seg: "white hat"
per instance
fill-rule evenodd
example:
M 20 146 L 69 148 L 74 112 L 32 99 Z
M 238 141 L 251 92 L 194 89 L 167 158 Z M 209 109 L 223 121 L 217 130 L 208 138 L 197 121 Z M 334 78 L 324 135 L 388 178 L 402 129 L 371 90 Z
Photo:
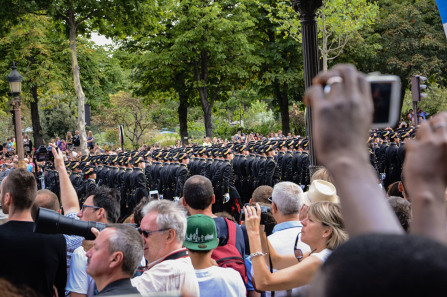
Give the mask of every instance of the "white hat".
M 339 202 L 338 196 L 336 194 L 336 190 L 335 186 L 331 183 L 326 181 L 317 179 L 312 182 L 308 191 L 301 194 L 303 199 L 303 203 L 308 206 L 316 202 L 321 202 L 326 201 L 335 203 Z

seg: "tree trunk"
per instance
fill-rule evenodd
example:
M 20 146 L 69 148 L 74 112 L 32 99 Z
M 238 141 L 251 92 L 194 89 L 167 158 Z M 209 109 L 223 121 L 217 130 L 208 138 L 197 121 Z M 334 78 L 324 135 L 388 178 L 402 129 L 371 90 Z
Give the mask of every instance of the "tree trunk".
M 69 14 L 69 23 L 70 29 L 69 38 L 72 66 L 73 75 L 74 83 L 75 90 L 78 101 L 78 120 L 77 124 L 79 132 L 80 138 L 80 147 L 82 155 L 88 155 L 87 142 L 85 127 L 85 97 L 80 80 L 80 68 L 78 64 L 76 46 L 77 26 L 73 9 L 70 9 Z
M 207 137 L 212 137 L 213 132 L 212 131 L 211 117 L 211 113 L 215 97 L 211 98 L 211 102 L 208 101 L 208 55 L 206 51 L 202 51 L 200 57 L 200 69 L 197 61 L 194 62 L 194 69 L 196 82 L 200 83 L 205 86 L 198 87 L 199 94 L 204 115 L 205 132 Z
M 43 145 L 43 135 L 42 128 L 40 122 L 40 118 L 38 106 L 38 101 L 39 99 L 37 93 L 37 86 L 32 86 L 31 89 L 33 99 L 30 103 L 31 117 L 32 121 L 33 133 L 34 142 L 33 143 L 34 147 L 37 148 L 41 145 Z
M 322 26 L 322 48 L 321 52 L 323 60 L 323 71 L 326 72 L 327 72 L 328 68 L 328 48 L 327 50 L 328 43 L 328 39 L 325 21 L 325 15 L 324 10 L 323 8 L 321 12 Z
M 184 93 L 179 93 L 179 101 L 180 103 L 178 108 L 178 112 L 180 129 L 180 134 L 182 146 L 187 146 L 188 144 L 188 135 L 187 118 L 188 98 L 188 96 Z
M 281 87 L 278 81 L 274 81 L 275 96 L 277 101 L 279 105 L 280 109 L 282 127 L 282 131 L 283 135 L 287 136 L 287 135 L 290 131 L 289 110 L 288 97 L 288 95 L 286 91 L 281 92 Z M 287 90 L 287 85 L 283 86 L 283 90 Z

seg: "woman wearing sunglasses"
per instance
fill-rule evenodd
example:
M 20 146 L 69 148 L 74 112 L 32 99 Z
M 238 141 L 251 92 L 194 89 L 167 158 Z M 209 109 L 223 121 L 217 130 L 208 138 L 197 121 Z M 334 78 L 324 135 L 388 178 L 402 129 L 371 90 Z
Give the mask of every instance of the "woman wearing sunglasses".
M 246 214 L 245 224 L 247 228 L 251 253 L 250 257 L 253 264 L 254 279 L 257 290 L 268 291 L 288 290 L 309 284 L 319 268 L 334 249 L 347 240 L 348 236 L 345 230 L 340 208 L 338 204 L 330 202 L 318 202 L 310 205 L 307 218 L 302 221 L 301 241 L 309 245 L 312 251 L 303 255 L 301 251 L 296 248 L 295 255 L 279 255 L 269 243 L 268 248 L 265 241 L 261 245 L 260 218 L 261 211 L 258 204 L 256 207 L 246 206 L 244 210 Z M 279 270 L 272 274 L 266 264 L 269 264 L 269 254 L 274 268 Z M 264 234 L 262 236 L 264 240 Z

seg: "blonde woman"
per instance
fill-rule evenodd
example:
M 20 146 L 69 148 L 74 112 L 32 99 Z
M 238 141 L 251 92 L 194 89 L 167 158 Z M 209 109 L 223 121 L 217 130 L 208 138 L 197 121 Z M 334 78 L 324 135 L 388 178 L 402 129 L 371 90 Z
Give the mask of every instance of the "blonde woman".
M 256 208 L 250 206 L 244 207 L 245 215 L 245 222 L 249 239 L 253 270 L 256 289 L 264 291 L 269 291 L 288 290 L 309 284 L 319 268 L 324 262 L 334 249 L 347 240 L 348 236 L 345 230 L 340 208 L 338 204 L 330 202 L 318 202 L 310 205 L 307 218 L 302 221 L 301 241 L 309 245 L 312 252 L 303 255 L 300 250 L 295 250 L 295 255 L 289 255 L 285 256 L 277 254 L 271 245 L 263 251 L 261 243 L 261 236 L 259 230 L 261 209 L 258 204 Z M 271 274 L 266 264 L 269 262 L 267 252 L 269 252 L 274 268 L 281 269 Z
M 89 131 L 88 133 L 87 142 L 87 146 L 89 150 L 92 150 L 94 147 L 94 139 L 92 131 Z
M 70 131 L 68 131 L 66 135 L 66 144 L 67 148 L 71 151 L 73 150 L 73 137 Z

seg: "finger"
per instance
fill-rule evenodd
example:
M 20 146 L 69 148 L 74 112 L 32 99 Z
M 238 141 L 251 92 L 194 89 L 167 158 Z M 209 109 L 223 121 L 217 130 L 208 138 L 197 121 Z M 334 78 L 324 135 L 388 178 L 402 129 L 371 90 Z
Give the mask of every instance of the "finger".
M 261 214 L 261 208 L 259 204 L 260 203 L 256 203 L 256 213 L 259 217 Z
M 429 122 L 434 133 L 435 133 L 439 140 L 446 139 L 447 139 L 447 112 L 443 112 L 434 116 Z
M 429 123 L 430 122 L 423 122 L 419 127 L 416 133 L 416 140 L 423 140 L 431 138 L 432 133 L 432 129 Z
M 337 65 L 334 67 L 334 71 L 337 71 L 343 79 L 344 80 L 343 84 L 343 88 L 346 93 L 349 94 L 355 94 L 358 88 L 359 88 L 358 83 L 358 72 L 356 68 L 352 65 L 348 64 L 343 64 L 341 65 Z M 351 99 L 351 96 L 341 96 L 345 98 L 340 98 L 343 99 Z
M 98 236 L 100 232 L 97 228 L 93 227 L 92 226 L 91 231 L 95 236 L 95 237 L 99 237 Z

